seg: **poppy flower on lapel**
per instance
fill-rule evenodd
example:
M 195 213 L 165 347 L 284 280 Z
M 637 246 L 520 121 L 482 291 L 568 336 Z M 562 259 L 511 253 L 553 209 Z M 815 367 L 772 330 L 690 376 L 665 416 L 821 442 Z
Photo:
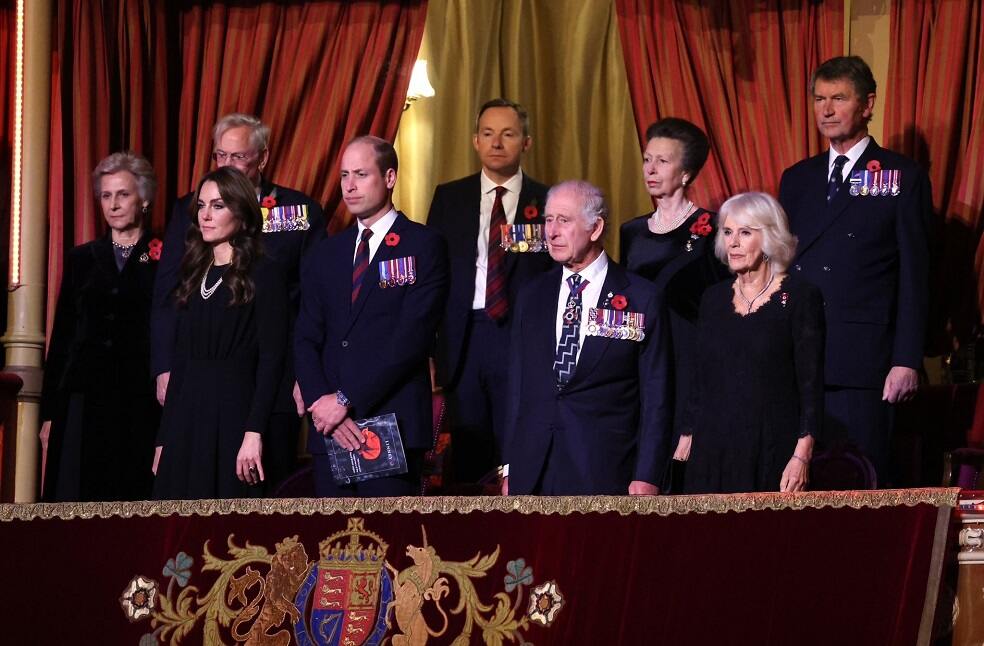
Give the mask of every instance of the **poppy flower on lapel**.
M 531 220 L 535 219 L 539 214 L 539 212 L 535 204 L 530 204 L 524 208 L 523 214 L 526 219 Z
M 154 238 L 148 244 L 148 257 L 156 261 L 160 259 L 162 251 L 163 244 L 161 240 Z
M 881 170 L 881 165 L 879 160 L 873 159 L 867 162 L 866 169 L 870 172 L 876 172 Z
M 698 217 L 695 224 L 702 226 L 710 223 L 710 214 L 705 212 Z
M 611 305 L 614 309 L 619 311 L 624 310 L 627 306 L 627 300 L 625 296 L 620 294 L 618 294 L 611 298 Z
M 386 245 L 390 247 L 394 247 L 398 245 L 400 241 L 400 236 L 394 232 L 390 232 L 385 236 L 384 241 Z
M 277 206 L 277 202 L 274 196 L 270 195 L 265 197 L 261 199 L 261 206 L 264 208 L 271 209 Z
M 713 229 L 709 222 L 709 217 L 706 213 L 693 223 L 690 228 L 690 232 L 695 240 L 697 236 L 707 237 L 713 230 Z M 708 220 L 701 221 L 706 215 Z
M 700 227 L 699 232 L 700 236 L 708 236 L 713 230 L 710 224 L 705 224 Z

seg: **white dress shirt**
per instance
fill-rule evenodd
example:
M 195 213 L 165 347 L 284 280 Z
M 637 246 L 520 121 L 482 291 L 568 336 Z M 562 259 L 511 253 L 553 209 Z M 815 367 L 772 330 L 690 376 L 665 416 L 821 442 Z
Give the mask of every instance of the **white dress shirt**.
M 583 283 L 588 280 L 587 286 L 581 291 L 582 306 L 579 335 L 579 343 L 575 363 L 579 358 L 586 334 L 588 309 L 598 306 L 609 263 L 606 252 L 602 251 L 600 255 L 589 265 L 579 272 Z M 562 282 L 558 299 L 556 323 L 555 349 L 562 338 L 563 316 L 570 293 L 568 278 L 575 273 L 565 266 L 562 271 Z
M 369 249 L 370 262 L 375 255 L 377 250 L 397 218 L 397 212 L 394 207 L 384 215 L 371 226 L 372 234 L 368 241 Z M 353 266 L 358 252 L 358 247 L 361 240 L 362 233 L 366 228 L 360 220 L 357 220 L 358 226 L 354 251 L 353 252 Z
M 479 231 L 477 241 L 477 248 L 475 286 L 473 302 L 473 309 L 485 309 L 489 238 L 491 219 L 491 214 L 495 199 L 497 184 L 486 175 L 483 168 L 480 176 L 481 184 L 481 194 Z M 500 186 L 508 189 L 502 198 L 502 203 L 507 223 L 514 224 L 520 194 L 522 187 L 523 174 L 522 169 Z
M 871 136 L 865 136 L 845 153 L 848 158 L 842 169 L 842 182 L 849 178 L 853 167 L 861 156 L 871 140 Z M 835 160 L 841 153 L 836 152 L 832 147 L 829 148 L 828 167 L 828 172 L 827 177 L 829 182 L 834 166 Z

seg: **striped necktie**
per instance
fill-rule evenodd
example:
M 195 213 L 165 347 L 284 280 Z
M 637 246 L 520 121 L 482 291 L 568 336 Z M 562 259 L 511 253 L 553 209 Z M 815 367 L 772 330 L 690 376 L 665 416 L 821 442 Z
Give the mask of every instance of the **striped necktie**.
M 364 276 L 368 268 L 370 255 L 369 252 L 369 240 L 373 233 L 371 229 L 367 228 L 363 230 L 355 258 L 352 277 L 352 285 L 351 302 L 354 303 L 358 298 Z
M 500 321 L 507 315 L 509 306 L 506 288 L 505 259 L 505 251 L 501 244 L 501 227 L 507 223 L 502 200 L 503 195 L 507 192 L 506 188 L 499 186 L 495 188 L 496 194 L 491 213 L 486 279 L 486 291 L 485 310 L 488 316 L 494 320 Z
M 842 170 L 845 164 L 848 160 L 848 156 L 840 155 L 834 159 L 834 165 L 828 182 L 827 193 L 827 199 L 829 203 L 837 194 L 843 184 Z
M 581 294 L 590 282 L 575 273 L 567 279 L 570 291 L 564 312 L 560 341 L 557 346 L 554 364 L 554 369 L 558 390 L 568 383 L 575 369 L 579 345 L 582 298 Z

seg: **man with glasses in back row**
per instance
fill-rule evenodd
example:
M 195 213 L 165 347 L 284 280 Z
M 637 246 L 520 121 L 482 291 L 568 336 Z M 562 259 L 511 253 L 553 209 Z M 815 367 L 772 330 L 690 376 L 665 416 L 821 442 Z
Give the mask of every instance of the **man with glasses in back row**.
M 300 282 L 299 269 L 301 256 L 325 235 L 325 222 L 322 208 L 310 197 L 298 191 L 274 184 L 263 174 L 269 158 L 268 144 L 270 129 L 255 116 L 232 112 L 219 119 L 213 129 L 214 146 L 212 158 L 216 167 L 232 166 L 238 169 L 254 184 L 263 215 L 263 248 L 265 254 L 282 264 L 287 276 L 290 304 L 290 338 L 299 305 Z M 156 379 L 158 401 L 164 405 L 174 352 L 176 313 L 170 295 L 179 282 L 181 260 L 184 253 L 186 233 L 191 223 L 190 206 L 193 192 L 176 200 L 167 228 L 155 282 L 151 342 L 151 365 Z M 263 437 L 265 471 L 267 491 L 272 491 L 295 467 L 300 420 L 306 412 L 295 380 L 293 362 L 289 357 L 268 429 L 269 437 Z

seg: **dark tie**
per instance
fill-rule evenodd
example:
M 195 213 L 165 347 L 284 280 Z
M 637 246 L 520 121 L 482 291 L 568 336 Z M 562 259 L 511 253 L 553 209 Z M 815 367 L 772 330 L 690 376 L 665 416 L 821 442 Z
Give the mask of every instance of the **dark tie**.
M 503 195 L 507 192 L 506 188 L 500 186 L 495 188 L 496 194 L 491 213 L 486 280 L 486 289 L 485 310 L 488 316 L 494 320 L 499 321 L 505 317 L 508 311 L 508 296 L 506 291 L 505 270 L 505 251 L 501 244 L 501 227 L 507 223 L 502 201 Z
M 579 343 L 582 299 L 581 294 L 588 284 L 587 280 L 582 281 L 580 274 L 572 274 L 567 280 L 570 291 L 564 311 L 561 335 L 557 348 L 554 364 L 554 369 L 558 390 L 568 383 L 575 369 Z
M 355 303 L 359 295 L 364 276 L 368 268 L 370 255 L 369 252 L 369 240 L 373 233 L 371 229 L 367 228 L 363 230 L 355 258 L 352 277 L 352 287 L 351 302 Z
M 848 160 L 848 156 L 840 155 L 835 158 L 833 168 L 828 182 L 827 193 L 827 199 L 829 203 L 837 194 L 843 183 L 842 170 L 845 164 Z

